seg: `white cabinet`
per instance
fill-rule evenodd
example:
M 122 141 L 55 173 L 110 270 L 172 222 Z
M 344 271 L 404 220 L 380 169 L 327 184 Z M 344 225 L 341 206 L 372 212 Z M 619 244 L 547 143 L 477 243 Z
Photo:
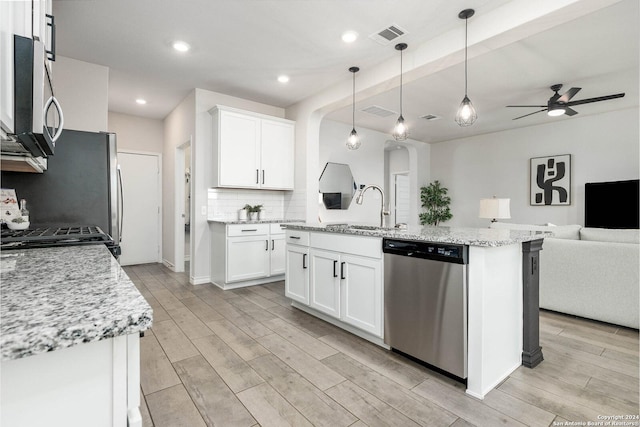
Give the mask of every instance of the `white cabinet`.
M 214 156 L 213 162 L 214 172 L 213 187 L 248 188 L 284 190 L 293 190 L 294 170 L 294 122 L 286 120 L 222 106 L 217 106 L 210 110 L 213 122 Z
M 383 292 L 382 241 L 378 238 L 327 233 L 308 233 L 296 230 L 287 230 L 287 273 L 285 277 L 285 295 L 290 298 L 322 314 L 338 320 L 338 326 L 350 325 L 377 338 L 383 338 Z
M 309 305 L 309 282 L 310 278 L 309 271 L 309 233 L 305 231 L 293 230 L 286 230 L 286 237 L 285 284 L 285 296 L 293 300 Z
M 261 166 L 262 176 L 260 187 L 266 189 L 293 189 L 294 183 L 294 171 L 293 167 L 294 163 L 294 128 L 293 123 L 263 119 L 261 125 Z
M 265 277 L 269 275 L 269 242 L 268 235 L 261 236 L 231 237 L 227 238 L 227 258 L 226 283 Z
M 340 272 L 340 257 L 339 253 L 330 251 L 325 251 L 312 248 L 310 251 L 311 269 L 310 284 L 310 298 L 309 305 L 315 309 L 336 318 L 340 318 L 340 287 L 341 283 Z
M 277 224 L 270 224 L 266 223 L 228 224 L 212 222 L 211 251 L 212 256 L 211 269 L 211 281 L 224 289 L 229 289 L 282 280 L 285 272 L 285 241 L 284 230 Z

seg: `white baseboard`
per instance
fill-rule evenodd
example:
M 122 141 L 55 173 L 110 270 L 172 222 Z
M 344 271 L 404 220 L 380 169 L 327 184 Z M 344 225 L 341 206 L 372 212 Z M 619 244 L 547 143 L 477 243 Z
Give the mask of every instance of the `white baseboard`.
M 167 260 L 163 258 L 162 263 L 164 265 L 172 271 L 175 271 L 175 265 Z
M 217 286 L 223 290 L 229 290 L 252 286 L 275 282 L 284 280 L 284 275 L 278 275 L 276 276 L 267 277 L 265 278 L 248 280 L 237 282 L 227 283 L 223 281 L 213 280 L 210 282 Z
M 198 277 L 190 276 L 189 279 L 190 284 L 194 285 L 198 285 L 211 283 L 211 280 L 209 276 L 200 276 Z

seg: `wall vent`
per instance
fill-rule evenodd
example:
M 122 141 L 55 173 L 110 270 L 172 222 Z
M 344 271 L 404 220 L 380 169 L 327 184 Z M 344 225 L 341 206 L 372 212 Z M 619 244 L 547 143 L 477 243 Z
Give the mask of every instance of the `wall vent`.
M 405 35 L 408 31 L 395 24 L 393 24 L 380 30 L 368 36 L 373 40 L 382 45 L 387 45 L 401 37 Z
M 395 112 L 376 105 L 372 105 L 365 108 L 361 109 L 361 111 L 380 117 L 386 117 L 398 114 Z
M 441 117 L 436 115 L 431 114 L 427 114 L 419 117 L 421 118 L 428 121 L 432 121 L 441 119 Z

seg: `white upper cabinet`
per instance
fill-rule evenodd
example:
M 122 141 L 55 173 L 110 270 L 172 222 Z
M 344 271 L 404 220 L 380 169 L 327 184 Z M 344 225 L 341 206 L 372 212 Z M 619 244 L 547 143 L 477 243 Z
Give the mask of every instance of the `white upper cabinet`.
M 292 190 L 294 177 L 294 122 L 286 120 L 221 106 L 217 106 L 210 111 L 213 121 L 214 155 L 213 163 L 214 171 L 213 186 L 217 187 Z
M 263 119 L 261 129 L 261 167 L 263 176 L 261 182 L 261 188 L 270 189 L 293 189 L 294 183 L 293 165 L 294 163 L 294 127 L 292 123 L 277 121 Z

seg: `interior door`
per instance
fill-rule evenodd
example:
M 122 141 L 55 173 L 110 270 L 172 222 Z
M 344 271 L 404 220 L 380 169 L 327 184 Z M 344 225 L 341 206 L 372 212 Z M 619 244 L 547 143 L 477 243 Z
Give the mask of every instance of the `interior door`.
M 122 253 L 120 260 L 121 265 L 126 265 L 161 262 L 160 247 L 160 162 L 159 155 L 153 154 L 142 154 L 126 152 L 118 152 L 118 161 L 121 170 L 123 185 L 123 216 L 122 239 L 121 245 Z

